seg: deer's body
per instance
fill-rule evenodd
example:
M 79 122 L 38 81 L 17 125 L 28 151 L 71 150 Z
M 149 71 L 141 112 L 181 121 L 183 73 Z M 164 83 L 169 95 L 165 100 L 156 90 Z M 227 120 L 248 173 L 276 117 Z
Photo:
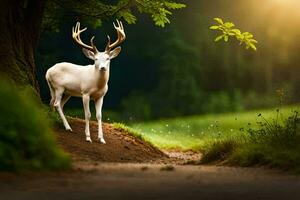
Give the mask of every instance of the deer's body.
M 108 43 L 104 52 L 99 52 L 93 42 L 93 37 L 92 37 L 90 46 L 83 43 L 80 38 L 80 33 L 86 30 L 87 28 L 80 30 L 80 24 L 77 22 L 75 29 L 73 28 L 72 35 L 73 39 L 82 47 L 83 52 L 86 56 L 94 61 L 94 65 L 83 66 L 65 62 L 56 64 L 47 71 L 46 78 L 50 89 L 51 97 L 50 105 L 56 108 L 63 122 L 66 129 L 72 131 L 70 126 L 63 113 L 64 104 L 68 101 L 71 96 L 82 97 L 85 116 L 86 127 L 85 127 L 86 141 L 91 142 L 89 123 L 91 115 L 89 104 L 90 100 L 95 100 L 96 116 L 98 123 L 98 138 L 101 143 L 106 143 L 103 136 L 102 123 L 101 119 L 102 117 L 102 111 L 103 99 L 108 89 L 109 74 L 110 68 L 110 60 L 118 56 L 121 50 L 121 47 L 114 48 L 125 40 L 125 34 L 122 23 L 117 20 L 118 26 L 114 25 L 115 29 L 117 30 L 118 36 L 117 41 L 110 45 L 110 39 L 108 36 Z
M 65 63 L 59 63 L 55 65 L 48 70 L 46 74 L 46 78 L 48 82 L 51 82 L 53 88 L 64 90 L 64 94 L 77 97 L 81 97 L 83 93 L 84 94 L 89 94 L 92 100 L 96 100 L 102 97 L 106 94 L 108 88 L 107 84 L 109 80 L 109 69 L 105 71 L 99 71 L 94 65 L 90 65 L 84 66 L 63 62 Z

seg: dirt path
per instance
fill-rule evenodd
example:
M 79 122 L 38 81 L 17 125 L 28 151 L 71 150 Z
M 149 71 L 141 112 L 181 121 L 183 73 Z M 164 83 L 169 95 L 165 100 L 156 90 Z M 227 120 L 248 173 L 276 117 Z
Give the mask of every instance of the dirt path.
M 61 130 L 57 130 L 60 143 L 66 151 L 70 152 L 74 161 L 74 169 L 68 172 L 29 173 L 20 175 L 5 173 L 0 173 L 0 199 L 47 199 L 51 200 L 68 199 L 166 199 L 174 200 L 179 199 L 226 199 L 230 200 L 239 199 L 290 199 L 300 200 L 300 178 L 282 173 L 277 171 L 259 168 L 238 168 L 218 166 L 202 166 L 182 165 L 183 161 L 198 159 L 199 154 L 171 152 L 169 156 L 126 134 L 115 130 L 109 125 L 105 125 L 107 145 L 102 145 L 95 143 L 91 146 L 84 142 L 83 132 L 79 133 L 83 128 L 81 122 L 72 122 L 73 128 L 77 133 L 73 135 L 68 134 Z M 95 123 L 91 129 L 95 132 Z M 114 146 L 114 150 L 108 145 Z M 141 159 L 144 155 L 145 160 Z M 123 146 L 127 145 L 129 149 Z
M 300 179 L 292 176 L 281 175 L 277 172 L 259 169 L 247 169 L 207 166 L 175 166 L 172 171 L 164 170 L 166 165 L 158 164 L 128 164 L 99 163 L 98 165 L 85 167 L 73 172 L 63 173 L 39 174 L 29 174 L 17 177 L 15 175 L 1 174 L 0 193 L 0 199 L 47 199 L 51 200 L 66 199 L 159 199 L 168 199 L 172 200 L 179 199 L 226 199 L 231 200 L 252 199 L 278 199 L 299 200 L 300 196 Z

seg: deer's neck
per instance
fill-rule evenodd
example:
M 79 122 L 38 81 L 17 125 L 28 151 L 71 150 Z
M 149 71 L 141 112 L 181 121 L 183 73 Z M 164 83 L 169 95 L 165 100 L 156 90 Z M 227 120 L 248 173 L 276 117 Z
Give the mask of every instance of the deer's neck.
M 108 66 L 107 70 L 100 70 L 96 67 L 95 66 L 96 73 L 94 74 L 96 74 L 97 86 L 99 88 L 104 88 L 107 84 L 109 80 L 109 78 L 110 70 Z

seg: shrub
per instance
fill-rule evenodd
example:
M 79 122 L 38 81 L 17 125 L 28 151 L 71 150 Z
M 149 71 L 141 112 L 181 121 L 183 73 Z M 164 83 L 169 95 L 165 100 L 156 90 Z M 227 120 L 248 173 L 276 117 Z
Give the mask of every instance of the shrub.
M 223 140 L 218 140 L 213 142 L 209 142 L 203 146 L 207 147 L 205 148 L 207 149 L 202 149 L 202 157 L 201 162 L 204 163 L 208 163 L 216 161 L 223 161 L 227 159 L 233 152 L 237 145 L 237 142 L 233 140 L 229 139 L 225 139 Z
M 264 145 L 260 144 L 246 144 L 232 154 L 229 159 L 229 163 L 238 165 L 246 167 L 256 165 L 267 165 L 271 167 L 278 168 L 286 170 L 293 170 L 300 173 L 300 148 L 290 147 L 274 146 L 267 144 Z
M 0 161 L 0 170 L 19 171 L 27 170 L 56 169 L 65 169 L 70 166 L 70 162 L 69 158 L 56 144 L 54 136 L 49 127 L 49 123 L 42 108 L 33 97 L 32 93 L 29 89 L 24 89 L 20 92 L 21 88 L 14 87 L 10 82 L 1 80 L 0 83 Z
M 203 155 L 202 162 L 227 161 L 227 163 L 243 166 L 266 165 L 273 167 L 300 172 L 300 120 L 298 112 L 294 111 L 292 115 L 286 118 L 282 119 L 278 108 L 276 118 L 269 120 L 265 119 L 261 114 L 257 115 L 263 120 L 258 121 L 259 128 L 248 128 L 245 134 L 243 134 L 233 140 L 229 138 L 214 140 L 210 143 L 208 142 L 202 147 L 203 151 Z

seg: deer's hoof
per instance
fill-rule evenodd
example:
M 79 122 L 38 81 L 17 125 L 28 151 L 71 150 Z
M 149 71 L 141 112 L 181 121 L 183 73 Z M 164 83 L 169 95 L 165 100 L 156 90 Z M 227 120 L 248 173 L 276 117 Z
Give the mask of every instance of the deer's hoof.
M 69 127 L 70 128 L 66 128 L 66 131 L 73 132 L 73 130 Z
M 106 144 L 105 140 L 102 138 L 100 138 L 100 143 L 105 144 Z
M 92 142 L 91 138 L 86 138 L 86 142 L 88 142 L 92 143 Z

